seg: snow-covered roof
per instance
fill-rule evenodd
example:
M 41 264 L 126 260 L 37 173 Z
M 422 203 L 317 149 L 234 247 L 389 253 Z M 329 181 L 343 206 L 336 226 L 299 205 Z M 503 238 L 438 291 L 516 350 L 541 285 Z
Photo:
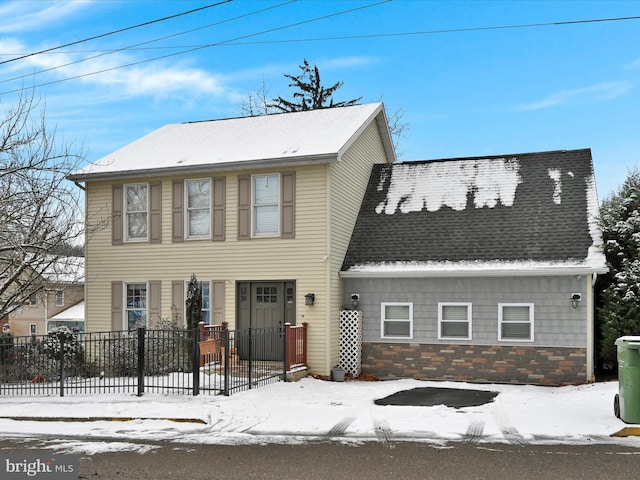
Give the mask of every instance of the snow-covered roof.
M 85 306 L 84 301 L 82 301 L 64 310 L 56 315 L 49 318 L 49 320 L 60 321 L 84 321 L 85 317 Z
M 342 276 L 455 276 L 581 274 L 607 272 L 600 230 L 597 225 L 598 203 L 590 150 L 544 152 L 482 157 L 413 162 L 374 166 L 370 181 L 342 268 Z
M 43 278 L 50 283 L 64 284 L 83 283 L 84 281 L 84 257 L 59 257 L 45 269 L 42 274 Z
M 81 180 L 164 173 L 168 168 L 176 172 L 218 168 L 232 169 L 320 162 L 339 161 L 341 156 L 357 137 L 372 121 L 376 121 L 386 149 L 389 162 L 395 161 L 395 155 L 390 136 L 385 112 L 382 103 L 374 103 L 337 108 L 333 108 L 269 115 L 166 125 L 106 156 L 70 176 L 72 180 Z

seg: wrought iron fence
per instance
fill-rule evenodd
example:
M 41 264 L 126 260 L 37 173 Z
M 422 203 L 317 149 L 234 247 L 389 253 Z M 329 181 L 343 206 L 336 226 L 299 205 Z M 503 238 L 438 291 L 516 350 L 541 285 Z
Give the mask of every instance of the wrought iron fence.
M 286 344 L 287 328 L 236 330 L 217 330 L 215 336 L 202 337 L 202 329 L 186 330 L 182 329 L 154 330 L 142 328 L 133 331 L 74 333 L 62 327 L 40 336 L 24 336 L 0 335 L 0 395 L 51 395 L 115 393 L 168 393 L 197 395 L 202 393 L 230 395 L 234 392 L 266 384 L 286 375 Z

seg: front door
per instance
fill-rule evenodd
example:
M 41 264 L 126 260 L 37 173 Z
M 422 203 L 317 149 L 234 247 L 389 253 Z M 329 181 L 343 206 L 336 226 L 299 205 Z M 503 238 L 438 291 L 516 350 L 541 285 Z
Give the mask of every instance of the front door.
M 287 322 L 295 325 L 295 282 L 289 281 L 279 282 L 242 282 L 238 284 L 237 294 L 238 312 L 238 330 L 276 328 L 281 327 Z M 273 341 L 260 344 L 252 344 L 252 351 L 254 355 L 264 360 L 278 359 L 282 357 L 282 343 Z

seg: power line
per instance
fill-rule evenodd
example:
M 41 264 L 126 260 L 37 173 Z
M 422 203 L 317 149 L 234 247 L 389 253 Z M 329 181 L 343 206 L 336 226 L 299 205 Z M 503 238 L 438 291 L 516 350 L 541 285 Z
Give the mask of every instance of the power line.
M 470 32 L 508 29 L 531 28 L 607 22 L 619 21 L 640 20 L 640 16 L 632 16 L 630 17 L 619 17 L 541 23 L 523 24 L 481 27 L 473 27 L 454 29 L 448 29 L 421 31 L 355 35 L 324 37 L 316 37 L 296 39 L 274 40 L 268 40 L 252 42 L 237 42 L 233 40 L 221 42 L 227 45 L 245 45 L 306 42 L 336 40 L 363 39 L 372 38 L 407 36 Z M 124 50 L 134 51 L 180 49 L 189 49 L 206 48 L 212 46 L 218 46 L 218 44 L 182 45 L 136 48 L 138 46 L 162 40 L 208 27 L 217 24 L 213 24 L 183 32 L 115 50 L 108 49 L 88 50 L 75 50 L 67 52 L 57 52 L 61 53 L 109 53 Z M 298 0 L 290 0 L 294 2 Z
M 241 19 L 290 4 L 299 0 L 289 0 L 283 3 L 258 10 L 214 23 L 184 31 L 129 46 L 116 49 L 104 50 L 98 54 L 64 64 L 33 72 L 4 80 L 0 80 L 0 84 L 22 79 L 73 65 L 104 56 L 122 51 L 133 50 L 137 47 L 179 36 L 208 28 Z M 181 47 L 184 48 L 194 48 L 192 47 Z
M 381 4 L 389 2 L 393 0 L 382 0 L 378 2 L 310 19 L 250 34 L 244 35 L 231 39 L 209 44 L 199 46 L 182 51 L 138 61 L 101 70 L 34 85 L 32 88 L 36 88 L 65 82 L 71 80 L 82 78 L 142 64 L 157 60 L 168 58 L 208 48 L 222 45 L 240 40 L 294 27 L 342 15 L 356 11 L 370 8 Z M 0 95 L 19 92 L 23 89 L 15 89 L 10 91 L 0 92 Z
M 136 25 L 101 34 L 84 39 L 72 42 L 62 45 L 31 53 L 14 58 L 3 61 L 0 61 L 0 65 L 27 58 L 33 56 L 71 46 L 97 39 L 116 34 L 126 31 L 157 23 L 214 7 L 219 6 L 223 4 L 232 2 L 234 0 L 221 0 L 220 2 L 208 5 L 173 15 L 149 21 Z
M 640 16 L 633 16 L 629 17 L 621 17 L 556 22 L 523 24 L 499 26 L 461 28 L 457 29 L 448 29 L 424 31 L 372 34 L 342 36 L 326 37 L 318 37 L 302 39 L 278 40 L 274 40 L 255 42 L 239 42 L 227 43 L 227 45 L 271 44 L 278 43 L 292 43 L 319 41 L 342 40 L 391 37 L 425 35 L 482 31 L 510 29 L 530 28 L 571 25 L 593 23 L 620 21 L 640 20 Z M 165 48 L 175 48 L 173 47 L 162 47 Z M 183 47 L 174 47 L 177 48 L 185 48 Z

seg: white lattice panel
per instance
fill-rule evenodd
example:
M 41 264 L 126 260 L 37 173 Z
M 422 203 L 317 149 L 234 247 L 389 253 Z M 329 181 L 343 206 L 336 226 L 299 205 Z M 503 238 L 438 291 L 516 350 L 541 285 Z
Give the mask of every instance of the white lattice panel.
M 361 369 L 362 323 L 362 312 L 354 310 L 342 310 L 340 313 L 340 360 L 339 367 L 356 377 L 360 375 Z

